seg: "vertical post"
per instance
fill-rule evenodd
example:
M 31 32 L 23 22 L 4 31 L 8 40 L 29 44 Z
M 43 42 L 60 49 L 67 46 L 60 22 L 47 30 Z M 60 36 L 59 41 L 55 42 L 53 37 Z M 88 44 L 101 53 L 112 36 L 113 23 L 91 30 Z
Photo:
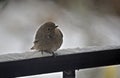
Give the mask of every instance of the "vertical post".
M 63 78 L 75 78 L 75 70 L 66 70 L 64 71 L 63 72 Z

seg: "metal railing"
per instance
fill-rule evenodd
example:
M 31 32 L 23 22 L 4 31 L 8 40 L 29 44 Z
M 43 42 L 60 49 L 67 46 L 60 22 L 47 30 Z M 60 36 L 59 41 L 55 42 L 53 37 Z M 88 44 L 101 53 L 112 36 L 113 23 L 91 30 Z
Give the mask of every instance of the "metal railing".
M 4 60 L 2 61 L 0 60 L 0 78 L 12 78 L 16 77 L 25 76 L 41 74 L 48 73 L 59 72 L 63 71 L 63 78 L 75 78 L 75 70 L 78 69 L 90 68 L 97 67 L 112 65 L 116 65 L 120 64 L 120 48 L 118 47 L 116 48 L 104 48 L 95 49 L 97 48 L 92 48 L 92 51 L 91 48 L 86 49 L 84 48 L 86 50 L 77 49 L 77 52 L 75 52 L 74 53 L 74 49 L 68 50 L 68 52 L 71 51 L 71 53 L 60 54 L 58 53 L 59 54 L 55 57 L 51 56 L 39 57 L 34 57 L 30 58 L 28 55 L 27 58 L 18 59 L 14 60 Z M 2 58 L 3 59 L 8 57 L 8 55 L 0 55 L 0 59 Z M 9 59 L 11 57 L 17 56 L 16 55 L 16 54 L 12 54 L 14 55 L 9 55 Z M 21 56 L 23 55 L 24 57 L 24 53 L 19 53 L 17 55 Z M 61 50 L 60 53 L 63 51 L 65 52 L 66 50 Z M 75 50 L 76 51 L 76 48 Z M 4 56 L 6 57 L 3 57 Z

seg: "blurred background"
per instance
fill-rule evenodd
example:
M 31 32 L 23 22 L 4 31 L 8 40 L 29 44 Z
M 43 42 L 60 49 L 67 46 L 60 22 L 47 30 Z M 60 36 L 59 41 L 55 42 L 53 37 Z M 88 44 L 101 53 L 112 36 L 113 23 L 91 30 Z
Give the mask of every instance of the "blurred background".
M 48 21 L 52 21 L 57 25 L 58 25 L 61 30 L 63 33 L 64 37 L 64 41 L 62 46 L 61 49 L 70 48 L 74 48 L 79 47 L 81 48 L 91 46 L 118 45 L 120 45 L 120 0 L 0 0 L 0 54 L 15 53 L 17 53 L 29 51 L 33 44 L 34 36 L 35 32 L 40 25 Z M 120 67 L 118 66 L 111 66 L 107 67 L 87 69 L 76 71 L 77 77 L 78 78 L 120 78 L 119 71 L 120 73 Z M 49 74 L 39 75 L 28 77 L 20 77 L 23 78 L 62 78 L 62 74 L 60 71 L 59 73 L 55 73 Z

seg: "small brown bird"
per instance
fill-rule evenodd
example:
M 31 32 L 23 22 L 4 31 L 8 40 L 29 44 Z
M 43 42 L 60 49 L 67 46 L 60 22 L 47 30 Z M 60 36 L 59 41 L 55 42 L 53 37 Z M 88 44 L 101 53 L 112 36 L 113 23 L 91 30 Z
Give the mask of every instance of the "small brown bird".
M 57 26 L 52 22 L 47 22 L 44 24 L 37 30 L 35 38 L 34 45 L 31 49 L 35 49 L 42 52 L 43 55 L 43 52 L 52 53 L 54 57 L 54 54 L 55 56 L 54 51 L 55 51 L 60 48 L 61 45 L 63 41 L 63 35 L 61 31 L 57 28 L 59 26 Z

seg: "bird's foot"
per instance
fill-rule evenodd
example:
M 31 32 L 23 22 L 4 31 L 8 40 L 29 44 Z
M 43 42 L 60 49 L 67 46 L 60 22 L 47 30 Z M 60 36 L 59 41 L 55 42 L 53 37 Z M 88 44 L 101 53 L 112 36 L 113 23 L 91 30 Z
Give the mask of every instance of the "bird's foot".
M 39 52 L 41 52 L 42 56 L 44 51 L 39 50 Z
M 52 52 L 52 56 L 55 57 L 59 54 Z

